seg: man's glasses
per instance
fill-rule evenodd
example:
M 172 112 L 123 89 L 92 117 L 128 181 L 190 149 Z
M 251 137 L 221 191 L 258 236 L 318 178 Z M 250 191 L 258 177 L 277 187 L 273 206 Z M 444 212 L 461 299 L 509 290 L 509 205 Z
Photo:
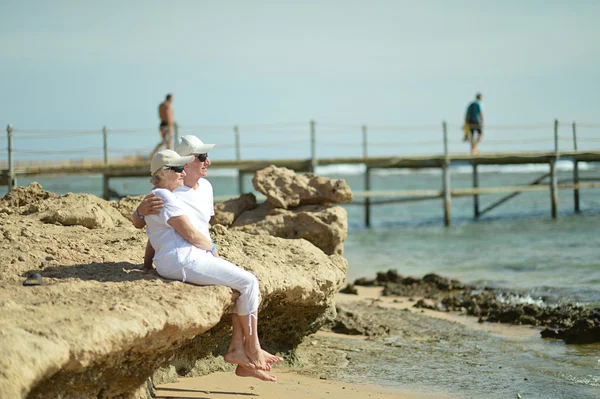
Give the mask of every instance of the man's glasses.
M 206 153 L 197 155 L 196 156 L 200 162 L 205 162 L 208 157 L 208 155 L 209 154 Z
M 182 173 L 184 170 L 184 166 L 167 166 L 166 169 L 174 171 L 178 173 Z

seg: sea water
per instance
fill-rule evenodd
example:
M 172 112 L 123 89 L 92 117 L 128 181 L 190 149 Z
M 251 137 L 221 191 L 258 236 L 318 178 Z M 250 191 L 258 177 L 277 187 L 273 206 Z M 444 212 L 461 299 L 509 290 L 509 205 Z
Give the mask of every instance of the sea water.
M 476 220 L 473 216 L 473 197 L 451 198 L 451 227 L 444 227 L 443 203 L 441 199 L 371 206 L 371 229 L 364 227 L 364 206 L 343 203 L 348 215 L 349 230 L 344 253 L 349 263 L 348 282 L 360 277 L 374 277 L 376 272 L 394 269 L 404 276 L 421 277 L 428 273 L 435 273 L 467 283 L 519 291 L 529 301 L 553 304 L 562 302 L 577 303 L 587 307 L 600 307 L 600 189 L 581 189 L 581 214 L 574 214 L 573 190 L 559 190 L 558 219 L 551 219 L 550 195 L 547 191 L 522 193 Z M 375 382 L 386 385 L 406 384 L 421 388 L 425 379 L 432 388 L 451 389 L 459 384 L 465 397 L 509 397 L 488 393 L 495 382 L 515 385 L 497 392 L 527 392 L 527 398 L 600 398 L 600 345 L 566 345 L 560 341 L 544 340 L 536 336 L 516 340 L 495 338 L 484 334 L 473 338 L 474 345 L 485 345 L 484 352 L 490 361 L 484 367 L 491 380 L 482 385 L 481 375 L 469 365 L 456 364 L 452 359 L 454 348 L 443 348 L 448 357 L 440 357 L 437 369 L 445 372 L 429 373 L 426 359 L 409 371 L 398 369 L 396 361 L 407 354 L 398 349 L 391 349 L 370 376 Z M 441 189 L 442 175 L 438 169 L 417 171 L 391 170 L 374 171 L 371 180 L 372 189 Z M 479 169 L 479 187 L 528 184 L 548 172 L 545 165 L 483 166 Z M 35 178 L 47 190 L 58 193 L 83 192 L 101 196 L 102 176 Z M 359 166 L 336 166 L 317 169 L 317 174 L 345 179 L 354 191 L 364 190 L 363 168 Z M 211 170 L 208 177 L 213 185 L 216 196 L 237 196 L 236 171 Z M 129 195 L 147 194 L 151 188 L 148 179 L 140 178 L 111 179 L 111 189 Z M 451 188 L 471 187 L 472 177 L 469 166 L 458 166 L 452 170 Z M 600 177 L 600 167 L 594 164 L 581 164 L 580 178 Z M 480 209 L 484 209 L 507 194 L 480 195 Z M 571 180 L 570 162 L 559 164 L 558 181 Z M 508 364 L 517 376 L 529 375 L 528 381 L 508 375 L 506 369 L 493 371 L 497 364 Z M 250 175 L 244 181 L 245 191 L 253 191 Z M 25 185 L 34 179 L 20 178 L 19 185 Z

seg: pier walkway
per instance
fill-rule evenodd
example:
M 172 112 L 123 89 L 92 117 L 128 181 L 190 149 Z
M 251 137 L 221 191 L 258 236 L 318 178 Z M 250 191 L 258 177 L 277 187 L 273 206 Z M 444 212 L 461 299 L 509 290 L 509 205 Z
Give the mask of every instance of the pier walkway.
M 235 160 L 213 160 L 211 169 L 232 169 L 238 171 L 238 193 L 244 193 L 243 176 L 271 165 L 292 169 L 298 172 L 313 172 L 317 166 L 342 165 L 364 165 L 364 191 L 355 191 L 353 204 L 365 206 L 365 225 L 370 227 L 370 210 L 373 205 L 436 199 L 442 199 L 444 204 L 444 223 L 448 226 L 451 222 L 451 197 L 473 196 L 473 214 L 476 219 L 522 192 L 545 191 L 549 193 L 550 212 L 553 218 L 557 217 L 557 206 L 558 190 L 565 189 L 573 190 L 575 212 L 579 212 L 580 189 L 600 188 L 600 178 L 579 179 L 578 163 L 600 162 L 600 149 L 577 149 L 577 140 L 573 123 L 573 150 L 559 151 L 558 122 L 554 122 L 554 149 L 547 151 L 494 152 L 475 155 L 464 153 L 451 153 L 448 149 L 447 125 L 443 123 L 443 152 L 438 154 L 420 155 L 368 156 L 367 127 L 362 127 L 361 155 L 345 157 L 316 157 L 316 131 L 314 122 L 310 122 L 310 157 L 273 159 L 242 160 L 238 128 L 234 126 L 235 138 Z M 7 130 L 9 141 L 6 167 L 0 167 L 0 184 L 11 188 L 17 185 L 19 177 L 74 175 L 102 175 L 104 184 L 103 191 L 105 198 L 117 197 L 127 193 L 116 193 L 110 189 L 109 179 L 119 177 L 149 177 L 149 160 L 142 156 L 113 157 L 109 161 L 107 145 L 107 130 L 103 129 L 104 141 L 104 158 L 98 159 L 33 162 L 14 162 L 12 136 L 14 131 L 10 125 Z M 440 190 L 406 190 L 395 186 L 385 190 L 371 190 L 371 173 L 376 169 L 408 169 L 436 168 L 441 170 Z M 478 165 L 524 165 L 529 164 L 547 164 L 550 171 L 527 185 L 515 185 L 496 187 L 479 187 Z M 451 171 L 455 165 L 469 165 L 472 169 L 472 188 L 451 188 Z M 573 162 L 573 177 L 571 181 L 557 181 L 556 164 L 557 160 Z M 484 209 L 480 209 L 479 195 L 509 193 L 505 197 Z

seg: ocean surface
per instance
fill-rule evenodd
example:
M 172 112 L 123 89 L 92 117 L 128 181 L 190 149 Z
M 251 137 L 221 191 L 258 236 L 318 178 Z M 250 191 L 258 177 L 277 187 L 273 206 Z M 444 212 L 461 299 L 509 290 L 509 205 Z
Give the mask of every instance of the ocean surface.
M 451 227 L 443 227 L 443 202 L 438 200 L 371 206 L 372 228 L 364 228 L 364 206 L 343 204 L 348 213 L 349 233 L 345 245 L 345 257 L 349 260 L 348 281 L 361 277 L 374 277 L 376 272 L 395 268 L 400 274 L 416 277 L 431 273 L 458 279 L 463 282 L 513 290 L 521 293 L 526 301 L 551 304 L 565 302 L 576 303 L 589 307 L 600 307 L 600 189 L 583 189 L 580 194 L 581 214 L 574 214 L 573 190 L 559 190 L 558 219 L 551 219 L 549 192 L 522 193 L 477 220 L 473 220 L 473 202 L 471 197 L 452 198 Z M 510 357 L 513 366 L 539 376 L 539 390 L 533 383 L 527 384 L 528 398 L 600 398 L 600 344 L 570 346 L 558 342 L 535 337 L 517 341 L 503 340 L 485 343 L 498 359 Z M 372 174 L 372 189 L 441 189 L 442 177 L 439 170 L 404 171 L 384 170 Z M 548 171 L 545 165 L 480 167 L 479 182 L 482 187 L 528 184 Z M 101 195 L 102 176 L 35 178 L 47 190 L 58 193 L 81 192 Z M 319 168 L 316 173 L 334 178 L 344 178 L 353 190 L 363 191 L 363 175 L 360 166 L 340 166 Z M 215 196 L 238 195 L 236 171 L 212 170 L 208 177 L 214 187 Z M 111 189 L 129 195 L 147 194 L 151 188 L 148 178 L 111 179 Z M 452 188 L 471 187 L 471 175 L 469 166 L 457 166 L 452 171 Z M 398 372 L 391 363 L 383 363 L 375 378 L 378 383 L 393 386 L 398 380 Z M 600 178 L 600 164 L 580 164 L 580 178 Z M 558 181 L 572 178 L 571 162 L 560 161 Z M 481 210 L 506 194 L 479 196 Z M 432 386 L 443 389 L 449 387 L 450 380 L 430 376 Z M 472 391 L 463 391 L 468 397 L 482 395 L 473 376 Z M 466 370 L 461 384 L 469 385 L 469 376 L 474 370 Z M 555 396 L 548 396 L 548 383 L 561 388 L 553 391 Z M 252 191 L 251 175 L 245 181 L 246 191 Z M 27 185 L 31 180 L 20 178 L 19 185 Z M 4 195 L 7 189 L 0 186 L 0 195 Z

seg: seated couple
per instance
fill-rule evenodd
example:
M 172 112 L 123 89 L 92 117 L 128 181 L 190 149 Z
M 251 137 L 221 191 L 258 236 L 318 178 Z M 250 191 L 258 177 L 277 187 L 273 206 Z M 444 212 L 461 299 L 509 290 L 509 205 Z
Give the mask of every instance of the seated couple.
M 232 339 L 227 353 L 224 357 L 225 361 L 238 365 L 235 375 L 253 377 L 266 381 L 276 381 L 276 377 L 265 372 L 271 370 L 271 364 L 284 360 L 261 349 L 257 331 L 257 314 L 259 303 L 259 283 L 254 275 L 220 257 L 216 244 L 212 241 L 209 231 L 209 220 L 214 215 L 213 192 L 212 186 L 205 178 L 210 162 L 208 154 L 215 144 L 205 144 L 195 136 L 183 136 L 176 147 L 177 151 L 167 150 L 159 151 L 151 160 L 151 181 L 154 186 L 151 194 L 145 198 L 132 215 L 132 220 L 137 229 L 145 226 L 149 241 L 146 247 L 144 266 L 150 269 L 155 263 L 158 274 L 165 278 L 201 285 L 225 285 L 240 292 L 233 311 L 232 320 Z

